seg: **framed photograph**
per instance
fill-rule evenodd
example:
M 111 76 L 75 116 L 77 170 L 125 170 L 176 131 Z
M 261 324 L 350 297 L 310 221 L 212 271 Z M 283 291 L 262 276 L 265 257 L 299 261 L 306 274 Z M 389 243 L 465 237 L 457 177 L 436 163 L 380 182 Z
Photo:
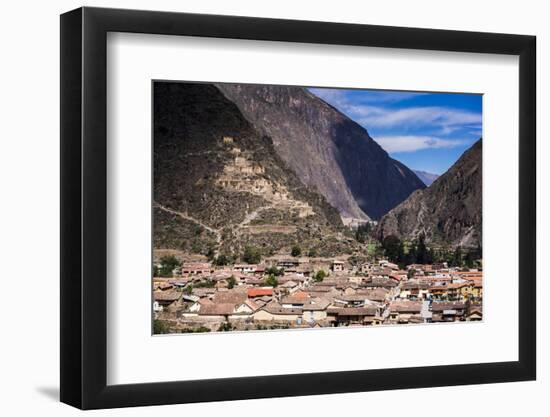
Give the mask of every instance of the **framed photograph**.
M 82 409 L 121 407 L 534 380 L 536 373 L 535 37 L 530 36 L 84 7 L 61 15 L 61 401 Z

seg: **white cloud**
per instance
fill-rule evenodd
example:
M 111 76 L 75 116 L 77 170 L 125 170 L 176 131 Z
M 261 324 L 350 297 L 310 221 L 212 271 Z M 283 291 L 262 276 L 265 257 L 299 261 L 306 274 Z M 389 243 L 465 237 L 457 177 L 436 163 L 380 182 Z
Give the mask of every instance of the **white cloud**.
M 365 95 L 366 99 L 359 103 L 349 97 L 344 91 L 335 89 L 311 89 L 312 93 L 335 106 L 354 120 L 366 128 L 394 129 L 398 128 L 402 131 L 421 128 L 428 128 L 433 132 L 442 135 L 449 135 L 458 130 L 464 128 L 481 130 L 482 116 L 480 112 L 476 112 L 439 106 L 410 107 L 396 109 L 374 104 L 381 104 L 405 100 L 421 93 L 372 91 Z
M 360 103 L 394 103 L 425 95 L 432 93 L 380 90 L 363 90 L 364 94 L 360 98 Z M 347 94 L 350 90 L 346 90 L 326 88 L 308 88 L 311 93 L 336 106 L 346 107 L 352 104 L 353 100 L 350 100 Z
M 448 133 L 461 127 L 475 125 L 480 125 L 482 121 L 481 114 L 462 110 L 451 109 L 443 107 L 413 107 L 394 110 L 386 109 L 379 107 L 357 106 L 352 106 L 347 110 L 358 117 L 361 123 L 367 126 L 384 127 L 392 127 L 398 125 L 403 125 L 411 127 L 427 126 L 438 127 Z
M 386 136 L 378 137 L 374 139 L 381 147 L 389 153 L 404 152 L 413 152 L 425 149 L 445 149 L 457 147 L 470 144 L 472 140 L 460 139 L 443 139 L 431 136 L 425 136 L 405 135 L 403 136 Z

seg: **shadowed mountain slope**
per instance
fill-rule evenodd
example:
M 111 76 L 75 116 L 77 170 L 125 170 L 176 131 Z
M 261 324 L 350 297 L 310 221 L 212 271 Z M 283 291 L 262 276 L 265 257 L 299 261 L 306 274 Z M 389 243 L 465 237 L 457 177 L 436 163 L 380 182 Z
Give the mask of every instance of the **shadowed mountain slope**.
M 480 139 L 460 157 L 458 161 L 444 174 L 437 179 L 430 187 L 414 192 L 408 199 L 392 210 L 380 220 L 377 230 L 379 239 L 389 235 L 395 235 L 403 239 L 411 240 L 424 233 L 427 241 L 435 244 L 474 247 L 480 246 L 482 238 L 482 140 Z

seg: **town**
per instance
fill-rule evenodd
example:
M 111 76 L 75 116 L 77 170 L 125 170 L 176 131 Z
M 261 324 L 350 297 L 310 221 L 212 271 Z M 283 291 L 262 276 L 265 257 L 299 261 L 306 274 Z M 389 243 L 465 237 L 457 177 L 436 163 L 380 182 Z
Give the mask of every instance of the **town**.
M 368 326 L 475 321 L 482 321 L 482 269 L 479 263 L 476 267 L 451 267 L 446 263 L 412 264 L 400 267 L 384 258 L 362 263 L 352 262 L 344 256 L 337 258 L 319 258 L 282 255 L 269 257 L 256 264 L 242 263 L 218 266 L 206 261 L 181 262 L 171 254 L 156 261 L 153 288 L 154 333 L 183 333 L 331 327 L 350 326 Z M 159 274 L 159 269 L 164 269 L 165 274 Z

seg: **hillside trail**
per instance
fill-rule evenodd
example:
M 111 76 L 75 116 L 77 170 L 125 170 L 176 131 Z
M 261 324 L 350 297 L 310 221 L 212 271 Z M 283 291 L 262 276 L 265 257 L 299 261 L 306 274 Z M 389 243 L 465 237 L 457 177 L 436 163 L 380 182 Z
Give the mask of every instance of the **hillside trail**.
M 216 236 L 216 240 L 218 245 L 220 245 L 222 240 L 221 233 L 218 229 L 215 229 L 205 224 L 201 221 L 185 213 L 177 211 L 162 205 L 158 202 L 154 202 L 153 206 L 171 214 L 176 215 L 184 219 L 195 223 L 199 225 Z

